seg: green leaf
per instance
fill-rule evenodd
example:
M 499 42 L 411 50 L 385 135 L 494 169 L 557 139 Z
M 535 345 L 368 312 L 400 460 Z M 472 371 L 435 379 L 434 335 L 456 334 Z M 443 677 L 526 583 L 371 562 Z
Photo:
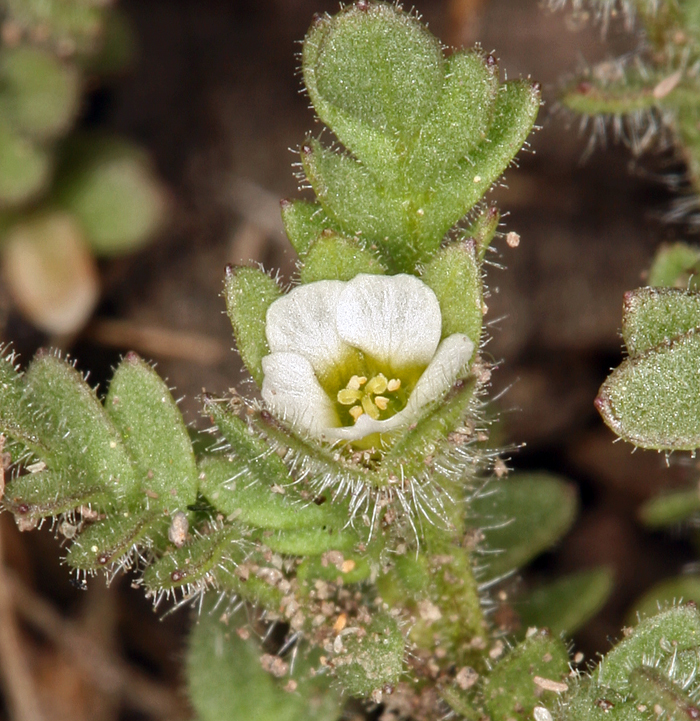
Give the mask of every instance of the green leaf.
M 48 470 L 30 473 L 14 478 L 7 486 L 3 500 L 4 505 L 19 519 L 27 523 L 50 517 L 55 517 L 74 510 L 82 506 L 96 508 L 108 508 L 110 498 L 101 484 L 79 487 L 64 475 Z
M 348 120 L 342 141 L 353 151 L 353 134 L 358 132 L 350 123 L 375 129 L 389 136 L 397 135 L 406 140 L 412 138 L 423 126 L 433 107 L 442 84 L 443 74 L 443 58 L 439 43 L 416 18 L 400 11 L 387 2 L 361 5 L 351 5 L 333 17 L 320 18 L 307 37 L 303 67 L 311 99 L 315 106 L 318 99 L 322 99 L 315 111 L 327 123 L 324 113 L 329 106 L 337 112 L 328 120 L 335 120 L 341 112 Z
M 217 510 L 229 517 L 258 528 L 282 530 L 291 530 L 303 528 L 318 528 L 337 519 L 312 502 L 303 502 L 290 485 L 287 492 L 284 487 L 270 485 L 260 481 L 248 468 L 246 462 L 239 459 L 226 459 L 211 457 L 203 459 L 200 463 L 200 484 L 201 492 Z M 289 501 L 285 493 L 289 493 L 294 497 Z
M 295 658 L 293 677 L 297 685 L 294 691 L 282 689 L 287 682 L 286 678 L 276 679 L 261 666 L 262 649 L 254 637 L 244 641 L 236 631 L 237 620 L 226 624 L 219 620 L 221 613 L 217 613 L 207 605 L 199 616 L 190 636 L 187 657 L 187 675 L 190 699 L 200 721 L 221 721 L 225 719 L 247 721 L 335 721 L 341 717 L 342 701 L 337 691 L 329 685 L 326 676 L 311 673 L 315 659 L 308 656 L 305 648 Z
M 640 659 L 657 659 L 673 655 L 700 645 L 700 614 L 694 605 L 679 606 L 643 620 L 632 633 L 617 644 L 605 657 L 596 670 L 594 678 L 599 683 L 622 693 L 628 692 L 630 688 L 629 672 L 638 664 Z
M 343 650 L 333 659 L 336 674 L 345 691 L 353 696 L 368 696 L 373 691 L 397 683 L 403 670 L 404 648 L 404 637 L 396 621 L 388 614 L 379 612 L 366 629 L 366 634 L 347 635 L 343 639 Z
M 351 280 L 359 274 L 383 274 L 385 270 L 379 261 L 355 239 L 346 238 L 331 231 L 324 231 L 311 245 L 300 268 L 299 273 L 301 283 L 309 283 L 321 280 L 338 280 L 346 282 Z
M 641 521 L 650 528 L 664 527 L 685 521 L 700 510 L 700 493 L 696 484 L 690 488 L 669 492 L 650 499 L 643 504 L 639 510 L 639 516 Z
M 301 200 L 291 200 L 283 199 L 281 203 L 281 213 L 285 231 L 290 242 L 298 254 L 303 258 L 313 241 L 326 229 L 334 230 L 334 223 L 328 218 L 319 204 Z
M 547 627 L 556 637 L 565 634 L 571 636 L 601 609 L 612 591 L 614 578 L 612 570 L 605 567 L 582 571 L 568 575 L 536 588 L 517 604 L 517 609 L 523 628 L 536 627 Z
M 333 524 L 326 521 L 320 528 L 307 527 L 290 530 L 279 531 L 270 535 L 266 535 L 263 540 L 266 546 L 279 553 L 304 557 L 320 555 L 328 551 L 334 550 L 350 552 L 354 550 L 360 541 L 360 536 L 349 527 L 344 528 L 347 517 Z
M 480 263 L 484 260 L 485 254 L 497 232 L 501 217 L 500 213 L 495 205 L 489 205 L 481 208 L 477 216 L 463 232 L 462 237 L 466 239 L 471 239 L 476 243 L 477 255 Z
M 569 661 L 567 649 L 562 641 L 552 637 L 547 631 L 539 631 L 524 640 L 495 665 L 490 674 L 484 679 L 483 692 L 486 707 L 493 721 L 505 721 L 509 719 L 530 717 L 534 707 L 540 704 L 550 705 L 558 696 L 554 691 L 544 689 L 536 680 L 538 678 L 560 683 L 567 677 L 569 670 Z
M 461 51 L 453 53 L 445 62 L 444 83 L 432 113 L 421 129 L 416 145 L 409 154 L 407 171 L 416 187 L 425 188 L 450 171 L 456 162 L 469 155 L 485 138 L 492 121 L 498 88 L 498 68 L 491 57 L 486 61 L 479 51 Z
M 491 186 L 504 172 L 522 146 L 532 129 L 540 104 L 540 88 L 527 80 L 506 82 L 499 90 L 492 124 L 484 141 L 465 159 L 459 161 L 455 167 L 438 182 L 421 208 L 422 212 L 416 223 L 421 241 L 434 247 L 439 243 L 450 228 L 471 210 Z
M 56 201 L 77 217 L 85 231 L 91 246 L 97 254 L 110 256 L 129 252 L 141 246 L 153 237 L 165 220 L 166 203 L 164 193 L 146 154 L 133 144 L 121 139 L 101 137 L 81 137 L 65 146 L 56 184 Z
M 552 546 L 568 531 L 575 518 L 578 504 L 576 494 L 572 486 L 558 477 L 542 473 L 520 473 L 513 477 L 495 482 L 487 492 L 471 501 L 470 525 L 481 529 L 485 535 L 485 545 L 493 552 L 485 557 L 484 580 L 496 578 L 523 566 L 535 557 Z
M 28 45 L 21 45 L 16 47 L 4 47 L 0 53 L 0 78 L 3 90 L 0 96 L 0 112 L 4 112 L 17 132 L 37 140 L 53 139 L 67 132 L 77 116 L 80 101 L 81 79 L 76 67 L 60 60 L 51 52 Z
M 99 0 L 84 0 L 68 3 L 63 0 L 4 0 L 4 4 L 12 20 L 26 31 L 34 31 L 44 35 L 48 34 L 48 38 L 55 47 L 64 54 L 71 54 L 76 51 L 81 53 L 94 51 L 99 41 L 102 25 L 103 2 Z
M 30 448 L 36 452 L 42 449 L 38 438 L 33 431 L 29 410 L 24 403 L 25 385 L 24 377 L 15 366 L 16 360 L 14 353 L 8 354 L 5 347 L 4 357 L 0 358 L 0 432 Z
M 31 140 L 22 137 L 13 130 L 6 121 L 0 121 L 0 207 L 14 206 L 29 201 L 41 192 L 48 185 L 52 170 L 52 158 L 45 149 L 35 144 Z
M 235 525 L 215 530 L 206 535 L 196 535 L 193 541 L 187 545 L 168 553 L 147 567 L 143 575 L 143 582 L 148 589 L 154 592 L 167 591 L 184 586 L 193 589 L 203 589 L 217 586 L 217 574 L 235 571 L 236 566 L 244 560 L 249 545 L 241 539 L 241 528 Z
M 238 349 L 244 364 L 260 388 L 263 380 L 262 358 L 270 353 L 265 333 L 265 320 L 267 309 L 282 293 L 277 283 L 262 271 L 256 268 L 241 267 L 237 268 L 228 267 L 224 284 L 224 293 L 228 314 L 232 324 Z
M 700 264 L 700 249 L 680 242 L 662 245 L 656 254 L 649 272 L 648 282 L 650 286 L 659 286 L 696 289 L 696 284 L 693 279 Z
M 105 403 L 108 414 L 120 432 L 138 473 L 142 493 L 147 494 L 149 506 L 172 512 L 183 510 L 195 501 L 197 490 L 197 469 L 190 439 L 181 414 L 167 386 L 151 366 L 131 352 L 123 360 L 114 374 Z
M 158 540 L 162 541 L 169 526 L 169 519 L 151 510 L 143 510 L 136 512 L 124 512 L 95 523 L 80 534 L 72 544 L 66 559 L 71 568 L 90 572 L 110 568 L 128 566 L 137 547 L 148 547 Z
M 397 268 L 405 268 L 406 264 L 412 265 L 416 250 L 410 247 L 411 230 L 408 220 L 409 215 L 402 203 L 402 197 L 392 195 L 378 183 L 366 168 L 349 154 L 325 148 L 314 138 L 301 148 L 301 160 L 306 175 L 323 209 L 347 236 L 361 236 L 367 243 L 372 242 L 386 247 L 384 257 L 387 262 L 393 260 Z
M 632 690 L 635 696 L 641 703 L 651 707 L 656 710 L 661 709 L 665 717 L 671 721 L 685 721 L 698 715 L 698 709 L 693 699 L 676 684 L 657 669 L 643 666 L 639 666 L 630 673 L 630 681 Z
M 665 342 L 623 362 L 606 380 L 601 387 L 595 403 L 605 422 L 618 436 L 640 447 L 661 450 L 693 450 L 700 445 L 700 374 L 696 371 L 700 365 L 700 334 L 696 328 L 669 342 Z
M 255 480 L 267 487 L 277 485 L 284 487 L 291 483 L 293 479 L 284 463 L 274 450 L 272 445 L 257 436 L 247 422 L 240 418 L 223 403 L 207 397 L 205 401 L 204 412 L 209 415 L 213 423 L 230 446 L 230 450 L 245 468 L 247 477 L 251 480 Z M 212 483 L 210 478 L 206 483 Z M 229 474 L 232 470 L 229 465 Z
M 42 456 L 51 470 L 62 472 L 70 482 L 64 490 L 69 495 L 73 488 L 82 489 L 99 485 L 109 492 L 115 500 L 127 501 L 133 498 L 137 485 L 131 460 L 120 435 L 93 391 L 78 372 L 68 362 L 41 352 L 31 363 L 25 375 L 27 393 L 25 402 L 32 408 L 33 432 L 46 450 Z
M 622 695 L 610 688 L 597 685 L 590 677 L 584 676 L 570 681 L 570 692 L 561 705 L 565 710 L 566 718 L 572 721 L 654 721 L 657 717 L 653 710 L 639 703 L 634 697 L 627 694 Z
M 664 609 L 685 602 L 693 602 L 700 605 L 700 576 L 694 575 L 682 575 L 659 582 L 638 599 L 628 614 L 627 618 L 628 624 L 635 625 L 642 619 L 654 616 Z
M 424 269 L 422 279 L 435 293 L 439 302 L 442 318 L 442 338 L 458 333 L 467 335 L 477 348 L 480 340 L 483 314 L 482 309 L 482 288 L 481 269 L 476 257 L 475 243 L 471 241 L 463 241 L 449 244 L 438 252 Z
M 623 310 L 622 333 L 624 341 L 630 356 L 636 356 L 653 347 L 700 326 L 700 294 L 679 289 L 646 287 L 625 293 Z

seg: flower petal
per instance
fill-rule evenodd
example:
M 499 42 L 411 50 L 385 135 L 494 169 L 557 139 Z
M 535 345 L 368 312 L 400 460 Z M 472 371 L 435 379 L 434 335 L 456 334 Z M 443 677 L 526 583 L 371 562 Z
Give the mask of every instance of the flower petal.
M 289 423 L 298 431 L 309 434 L 317 438 L 322 436 L 324 430 L 338 425 L 339 421 L 333 404 L 321 386 L 308 359 L 296 353 L 280 352 L 271 354 L 261 359 L 264 376 L 261 396 L 275 416 Z
M 373 433 L 387 433 L 408 425 L 419 418 L 423 407 L 434 400 L 438 400 L 449 390 L 464 371 L 474 352 L 474 344 L 465 334 L 454 334 L 442 341 L 435 355 L 416 385 L 404 410 L 385 420 L 374 420 L 364 413 L 353 426 L 324 428 L 320 435 L 323 440 L 332 439 L 354 441 Z
M 403 274 L 390 276 L 360 274 L 346 284 L 337 304 L 337 326 L 340 337 L 346 342 L 394 369 L 427 365 L 433 356 L 440 340 L 442 321 L 439 303 L 433 291 L 417 277 Z
M 407 412 L 417 415 L 422 407 L 428 403 L 442 397 L 452 386 L 464 371 L 474 352 L 474 343 L 465 334 L 453 334 L 443 340 L 434 356 L 416 384 L 406 406 L 402 412 Z
M 347 347 L 336 331 L 336 310 L 339 299 L 346 283 L 328 280 L 298 286 L 271 304 L 266 317 L 266 336 L 271 353 L 290 352 L 298 354 L 306 358 L 317 373 L 323 374 L 341 358 Z

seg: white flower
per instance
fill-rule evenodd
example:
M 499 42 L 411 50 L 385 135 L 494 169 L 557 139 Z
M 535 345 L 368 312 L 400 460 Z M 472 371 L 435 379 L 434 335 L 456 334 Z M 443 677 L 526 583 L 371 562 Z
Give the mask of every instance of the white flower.
M 439 303 L 433 291 L 418 278 L 408 275 L 383 276 L 362 274 L 347 282 L 328 280 L 298 286 L 270 306 L 266 320 L 266 332 L 270 353 L 262 361 L 264 377 L 261 396 L 275 415 L 289 422 L 299 432 L 327 441 L 343 440 L 357 441 L 375 433 L 385 433 L 404 427 L 420 417 L 426 405 L 441 398 L 465 371 L 474 351 L 474 343 L 465 334 L 453 334 L 441 341 L 442 321 Z

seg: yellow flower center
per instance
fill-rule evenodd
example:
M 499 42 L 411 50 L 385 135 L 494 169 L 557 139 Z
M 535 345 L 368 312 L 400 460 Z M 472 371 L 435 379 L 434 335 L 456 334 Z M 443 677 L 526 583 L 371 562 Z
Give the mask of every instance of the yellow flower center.
M 355 424 L 361 416 L 366 414 L 374 420 L 379 420 L 382 415 L 390 416 L 400 410 L 400 406 L 405 405 L 405 400 L 399 397 L 399 392 L 403 383 L 397 378 L 387 379 L 383 373 L 378 373 L 368 380 L 366 376 L 352 375 L 344 388 L 337 392 L 337 401 L 343 406 L 349 407 L 348 411 Z

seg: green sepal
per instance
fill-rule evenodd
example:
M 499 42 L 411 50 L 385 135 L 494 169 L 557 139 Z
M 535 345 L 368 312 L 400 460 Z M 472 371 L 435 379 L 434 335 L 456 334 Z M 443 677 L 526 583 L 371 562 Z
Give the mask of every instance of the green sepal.
M 687 721 L 698 716 L 700 712 L 695 702 L 679 686 L 657 669 L 644 666 L 639 666 L 630 672 L 630 683 L 633 694 L 643 705 L 651 706 L 656 712 L 659 708 L 668 721 Z
M 93 391 L 78 372 L 68 362 L 42 352 L 31 363 L 24 377 L 26 384 L 26 402 L 32 409 L 33 433 L 46 451 L 41 457 L 51 469 L 64 473 L 67 481 L 64 492 L 71 494 L 73 488 L 81 489 L 99 484 L 115 499 L 127 501 L 132 500 L 138 487 L 131 459 L 118 431 Z
M 186 586 L 195 587 L 205 587 L 216 586 L 217 573 L 223 573 L 227 570 L 234 573 L 236 565 L 245 558 L 247 544 L 241 540 L 241 528 L 235 525 L 222 528 L 203 536 L 196 536 L 192 542 L 181 548 L 171 551 L 147 567 L 143 575 L 143 581 L 147 589 L 154 592 L 167 591 Z
M 298 498 L 292 486 L 288 491 L 295 499 L 289 500 L 286 496 L 284 487 L 274 487 L 257 479 L 247 466 L 247 462 L 239 459 L 224 459 L 217 456 L 201 459 L 199 466 L 200 491 L 216 509 L 228 517 L 257 528 L 280 530 L 292 530 L 302 528 L 317 528 L 329 522 L 329 515 L 322 506 L 318 506 L 311 502 L 305 502 Z
M 349 527 L 344 529 L 342 521 L 335 524 L 326 523 L 319 528 L 307 527 L 265 534 L 262 538 L 263 543 L 275 552 L 303 557 L 316 556 L 332 550 L 349 552 L 354 550 L 361 538 Z
M 637 664 L 639 659 L 658 659 L 665 657 L 671 658 L 674 654 L 698 647 L 700 643 L 700 614 L 694 603 L 670 609 L 643 620 L 631 633 L 608 652 L 597 668 L 593 678 L 600 684 L 611 688 L 621 693 L 627 693 L 630 689 L 629 675 L 632 668 Z
M 680 575 L 660 582 L 655 585 L 636 601 L 627 615 L 628 624 L 635 625 L 642 619 L 657 615 L 659 611 L 680 603 L 689 602 L 700 604 L 700 575 Z
M 48 185 L 53 168 L 53 159 L 46 149 L 21 136 L 11 128 L 8 122 L 0 119 L 0 207 L 16 206 L 34 198 Z
M 291 244 L 299 256 L 303 258 L 313 241 L 325 230 L 333 230 L 335 226 L 318 203 L 301 200 L 290 200 L 286 199 L 281 201 L 281 215 L 286 234 Z
M 245 467 L 246 475 L 250 480 L 254 479 L 264 485 L 270 487 L 274 485 L 285 487 L 293 481 L 286 466 L 280 457 L 270 446 L 254 433 L 249 424 L 233 412 L 226 404 L 210 398 L 205 398 L 204 413 L 208 415 L 220 433 L 230 446 L 229 450 Z M 208 488 L 212 488 L 212 479 L 203 479 L 207 482 Z M 224 481 L 217 474 L 215 483 Z
M 567 649 L 563 642 L 546 631 L 538 631 L 528 637 L 514 648 L 494 666 L 491 672 L 484 680 L 482 689 L 485 705 L 493 721 L 505 721 L 509 719 L 530 717 L 534 706 L 551 704 L 558 697 L 554 691 L 544 689 L 535 682 L 536 677 L 560 683 L 569 673 L 569 659 Z
M 483 494 L 473 499 L 468 520 L 469 525 L 481 529 L 485 535 L 487 547 L 495 552 L 485 556 L 484 580 L 496 578 L 523 566 L 542 552 L 553 546 L 570 528 L 575 518 L 578 505 L 576 493 L 570 484 L 555 476 L 542 473 L 520 473 L 513 477 L 498 481 Z
M 304 76 L 312 102 L 320 118 L 335 131 L 345 146 L 360 155 L 354 144 L 368 144 L 373 138 L 368 131 L 378 131 L 390 138 L 397 135 L 405 142 L 413 138 L 426 122 L 442 85 L 443 73 L 443 57 L 439 43 L 415 17 L 399 11 L 388 3 L 372 3 L 363 7 L 351 5 L 334 16 L 319 18 L 307 36 L 303 57 Z M 387 164 L 379 154 L 377 164 Z
M 655 255 L 649 271 L 648 282 L 649 286 L 673 287 L 693 290 L 697 289 L 696 277 L 700 263 L 700 249 L 680 242 L 662 245 Z
M 335 721 L 342 715 L 342 701 L 338 692 L 330 686 L 326 676 L 313 673 L 316 658 L 305 649 L 295 656 L 293 677 L 296 684 L 294 692 L 284 690 L 287 679 L 276 679 L 262 667 L 260 658 L 263 651 L 254 637 L 244 640 L 236 629 L 239 619 L 230 622 L 221 610 L 217 613 L 209 602 L 200 613 L 189 638 L 186 664 L 190 699 L 200 721 L 217 721 L 238 719 L 248 721 Z
M 570 637 L 602 608 L 613 589 L 614 575 L 610 568 L 602 567 L 577 572 L 557 579 L 544 585 L 538 586 L 517 602 L 516 608 L 523 628 L 536 627 L 547 627 L 556 637 L 565 634 Z
M 363 697 L 370 695 L 372 691 L 397 684 L 403 670 L 404 652 L 404 637 L 395 619 L 385 613 L 378 612 L 368 626 L 364 635 L 348 635 L 343 638 L 343 650 L 333 658 L 335 673 L 343 688 L 349 695 Z
M 134 463 L 142 493 L 148 495 L 149 506 L 171 512 L 184 509 L 195 501 L 198 485 L 196 464 L 191 442 L 181 414 L 167 386 L 153 368 L 131 351 L 119 365 L 111 381 L 105 405 L 108 414 L 119 431 Z
M 499 88 L 493 120 L 485 140 L 467 158 L 458 162 L 453 171 L 445 175 L 435 186 L 434 191 L 421 206 L 422 212 L 416 224 L 422 245 L 436 247 L 451 227 L 471 210 L 496 180 L 502 175 L 522 146 L 532 129 L 540 104 L 540 88 L 529 81 L 519 80 L 505 83 Z
M 299 269 L 299 277 L 302 284 L 325 280 L 337 280 L 346 282 L 351 280 L 359 274 L 385 274 L 385 269 L 375 256 L 361 245 L 357 239 L 346 238 L 332 231 L 324 231 L 311 245 Z
M 696 484 L 690 488 L 671 491 L 652 498 L 643 503 L 638 512 L 639 519 L 647 526 L 651 528 L 659 528 L 686 521 L 700 510 L 700 491 Z
M 479 51 L 457 51 L 445 60 L 444 83 L 432 113 L 421 128 L 415 147 L 409 152 L 407 172 L 416 187 L 427 188 L 438 179 L 448 173 L 458 161 L 468 156 L 486 138 L 493 116 L 499 84 L 497 66 L 491 57 L 487 62 Z
M 479 262 L 483 261 L 487 250 L 490 246 L 497 232 L 501 217 L 499 210 L 494 204 L 481 207 L 475 218 L 466 228 L 462 233 L 462 237 L 466 239 L 472 239 L 476 245 L 477 258 Z
M 100 509 L 109 507 L 110 496 L 105 491 L 101 483 L 90 486 L 78 487 L 62 474 L 47 470 L 34 473 L 30 473 L 14 478 L 7 486 L 2 504 L 19 520 L 25 522 L 32 522 L 70 512 L 82 506 Z
M 435 403 L 417 422 L 412 424 L 397 437 L 394 443 L 384 456 L 382 464 L 377 471 L 368 475 L 366 480 L 378 487 L 389 486 L 404 474 L 409 477 L 419 478 L 430 467 L 432 462 L 439 453 L 448 449 L 451 442 L 449 434 L 458 428 L 475 400 L 475 394 L 477 383 L 475 376 L 471 375 L 457 381 L 444 398 Z
M 700 365 L 700 330 L 693 330 L 626 360 L 608 377 L 601 387 L 595 403 L 605 422 L 618 436 L 640 447 L 661 450 L 693 450 L 700 446 L 700 374 L 696 371 Z
M 482 289 L 481 268 L 476 256 L 476 249 L 474 241 L 460 241 L 448 245 L 440 250 L 425 267 L 421 278 L 434 292 L 439 302 L 442 319 L 442 339 L 458 332 L 465 335 L 478 347 L 481 334 L 483 313 L 482 308 Z
M 626 292 L 624 298 L 622 326 L 623 339 L 630 356 L 636 356 L 653 347 L 700 326 L 700 293 L 673 288 L 646 287 Z
M 72 544 L 66 558 L 67 563 L 74 569 L 90 572 L 111 568 L 121 565 L 129 565 L 131 555 L 138 546 L 141 550 L 163 540 L 169 525 L 169 519 L 151 510 L 142 510 L 135 512 L 124 512 L 95 523 L 80 534 Z
M 72 140 L 64 147 L 55 185 L 55 201 L 79 220 L 94 251 L 99 255 L 111 256 L 133 251 L 149 240 L 161 226 L 165 218 L 166 203 L 164 192 L 145 152 L 128 141 L 111 137 L 84 136 Z
M 224 284 L 224 293 L 228 314 L 232 324 L 238 349 L 244 364 L 260 388 L 263 380 L 262 358 L 270 353 L 265 333 L 265 319 L 267 310 L 274 301 L 281 296 L 282 292 L 276 281 L 257 268 L 243 267 L 228 267 Z
M 55 138 L 67 132 L 78 113 L 81 89 L 80 74 L 75 66 L 62 61 L 51 52 L 28 45 L 20 45 L 16 47 L 3 47 L 0 53 L 0 80 L 2 87 L 0 98 L 0 110 L 10 122 L 16 132 L 36 140 L 44 141 Z

